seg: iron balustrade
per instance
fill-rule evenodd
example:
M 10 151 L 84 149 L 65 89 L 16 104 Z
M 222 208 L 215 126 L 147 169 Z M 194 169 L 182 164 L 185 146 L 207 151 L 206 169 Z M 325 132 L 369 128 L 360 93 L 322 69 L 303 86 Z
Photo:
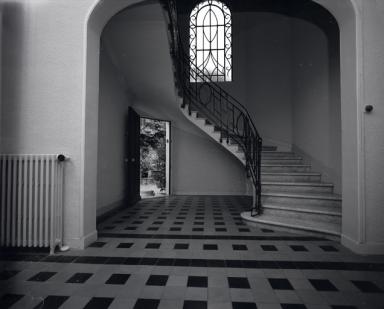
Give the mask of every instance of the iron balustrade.
M 206 118 L 221 134 L 221 143 L 225 138 L 227 143 L 233 141 L 241 147 L 245 155 L 245 161 L 247 176 L 251 178 L 254 188 L 254 200 L 251 209 L 251 216 L 260 215 L 262 210 L 261 199 L 261 183 L 260 179 L 262 140 L 257 130 L 247 109 L 237 100 L 215 82 L 210 76 L 206 74 L 195 65 L 184 50 L 178 26 L 178 18 L 177 13 L 176 0 L 162 0 L 161 2 L 166 12 L 167 19 L 170 35 L 169 37 L 171 49 L 171 54 L 174 66 L 175 81 L 179 96 L 183 99 L 182 107 L 188 106 L 189 114 L 194 110 Z

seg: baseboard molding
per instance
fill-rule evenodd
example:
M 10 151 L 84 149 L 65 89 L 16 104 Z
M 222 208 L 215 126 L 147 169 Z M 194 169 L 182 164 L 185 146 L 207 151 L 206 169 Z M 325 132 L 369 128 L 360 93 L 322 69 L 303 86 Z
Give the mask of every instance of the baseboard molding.
M 72 238 L 66 239 L 64 240 L 64 244 L 67 245 L 72 249 L 79 249 L 81 250 L 85 249 L 88 245 L 97 240 L 97 230 L 95 230 L 80 238 Z
M 345 235 L 341 235 L 341 241 L 342 245 L 346 247 L 356 253 L 362 255 L 384 255 L 384 243 L 359 243 Z

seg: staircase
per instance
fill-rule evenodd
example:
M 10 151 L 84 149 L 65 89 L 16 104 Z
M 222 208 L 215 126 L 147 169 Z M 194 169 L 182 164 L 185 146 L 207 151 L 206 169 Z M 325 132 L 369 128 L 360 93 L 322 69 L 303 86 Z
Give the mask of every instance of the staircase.
M 241 214 L 243 220 L 252 225 L 261 225 L 272 226 L 278 229 L 285 229 L 335 237 L 339 237 L 341 228 L 341 200 L 339 196 L 333 193 L 333 184 L 322 183 L 320 174 L 311 172 L 311 166 L 303 163 L 303 159 L 291 152 L 279 152 L 275 146 L 262 146 L 262 140 L 246 108 L 223 89 L 207 75 L 194 65 L 184 51 L 178 28 L 176 0 L 161 0 L 168 25 L 168 32 L 174 69 L 176 87 L 181 101 L 180 108 L 185 117 L 231 153 L 238 160 L 244 165 L 247 176 L 252 184 L 253 192 L 253 201 L 250 211 Z
M 341 231 L 341 199 L 339 195 L 333 193 L 333 184 L 321 182 L 321 173 L 311 172 L 311 166 L 304 163 L 302 158 L 291 152 L 279 152 L 275 146 L 263 146 L 261 157 L 261 191 L 262 215 L 252 216 L 250 212 L 241 213 L 242 218 L 251 225 L 275 227 L 279 230 L 298 231 L 317 235 L 321 234 L 332 238 L 339 238 Z M 185 117 L 227 150 L 245 166 L 246 162 L 245 155 L 239 144 L 233 138 L 227 141 L 227 137 L 201 113 L 192 110 L 189 114 L 189 108 L 186 104 L 181 109 Z

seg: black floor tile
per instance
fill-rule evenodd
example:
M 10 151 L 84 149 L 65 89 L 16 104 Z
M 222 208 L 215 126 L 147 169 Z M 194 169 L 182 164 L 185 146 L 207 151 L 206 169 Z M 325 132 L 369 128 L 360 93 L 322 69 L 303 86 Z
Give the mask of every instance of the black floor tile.
M 138 299 L 135 304 L 134 308 L 132 309 L 157 309 L 159 304 L 160 300 L 156 299 Z
M 126 227 L 125 230 L 135 230 L 138 228 L 136 227 Z
M 255 303 L 245 302 L 232 302 L 232 309 L 257 309 L 257 307 Z
M 328 252 L 338 252 L 338 248 L 337 250 L 334 246 L 326 245 L 322 245 L 320 246 L 319 246 L 323 251 Z
M 144 247 L 147 249 L 159 249 L 161 245 L 161 243 L 149 243 Z
M 174 249 L 180 249 L 185 250 L 189 248 L 189 244 L 181 243 L 177 243 L 174 245 Z
M 223 222 L 215 222 L 214 225 L 217 226 L 221 226 L 226 224 Z
M 298 252 L 305 252 L 309 250 L 304 246 L 300 245 L 299 245 L 292 245 L 290 246 L 293 251 Z
M 124 285 L 129 278 L 130 276 L 130 274 L 112 274 L 109 279 L 104 283 L 108 284 L 119 285 Z
M 157 227 L 149 227 L 148 226 L 147 231 L 157 231 L 160 229 Z
M 60 306 L 70 297 L 68 296 L 56 296 L 50 295 L 46 297 L 45 297 L 43 301 L 34 308 L 37 309 L 55 309 L 60 308 Z
M 250 232 L 250 229 L 246 228 L 239 228 L 238 231 L 241 232 Z
M 151 224 L 156 225 L 161 225 L 165 222 L 161 221 L 155 221 Z
M 8 309 L 9 308 L 21 299 L 24 295 L 18 294 L 4 294 L 0 299 L 0 308 L 4 309 Z
M 272 288 L 276 290 L 293 290 L 293 288 L 291 284 L 288 279 L 276 278 L 270 278 L 268 280 Z
M 227 280 L 228 280 L 228 284 L 229 288 L 235 288 L 246 289 L 250 289 L 250 286 L 247 278 L 239 277 L 228 277 Z
M 281 308 L 284 309 L 307 309 L 307 307 L 303 304 L 281 304 Z
M 131 248 L 133 244 L 134 243 L 121 243 L 116 247 L 119 248 Z
M 272 245 L 261 245 L 261 247 L 263 250 L 264 251 L 277 251 L 277 250 L 276 246 Z
M 168 230 L 171 231 L 181 231 L 181 228 L 179 227 L 172 227 Z
M 114 299 L 115 298 L 98 297 L 94 297 L 90 299 L 90 300 L 83 309 L 107 309 L 110 305 Z
M 325 279 L 308 279 L 309 281 L 312 285 L 317 291 L 338 291 L 338 290 L 329 280 Z
M 39 272 L 39 273 L 28 279 L 28 281 L 35 281 L 42 282 L 46 281 L 56 274 L 56 272 Z
M 68 283 L 83 283 L 87 281 L 93 274 L 91 273 L 76 273 L 65 282 Z
M 207 288 L 208 286 L 208 277 L 204 276 L 189 276 L 188 279 L 187 286 L 190 287 L 200 287 Z
M 141 221 L 140 220 L 132 222 L 132 224 L 136 224 L 139 225 L 144 223 L 144 221 Z
M 105 242 L 94 242 L 90 245 L 89 246 L 89 247 L 98 248 L 104 247 L 103 246 L 107 243 Z
M 155 286 L 165 286 L 168 280 L 168 276 L 166 275 L 151 275 L 148 279 L 146 283 L 146 285 Z
M 185 300 L 183 305 L 183 309 L 207 309 L 207 302 L 205 301 Z
M 359 308 L 355 306 L 345 305 L 332 305 L 331 308 L 334 309 L 357 309 Z
M 383 290 L 381 289 L 375 284 L 373 282 L 367 281 L 351 280 L 351 281 L 361 292 L 368 293 L 383 293 Z
M 227 232 L 227 229 L 225 228 L 215 228 L 215 231 L 218 232 Z
M 112 265 L 121 265 L 125 263 L 126 259 L 125 257 L 109 257 L 107 261 L 106 260 L 105 264 Z
M 233 244 L 232 246 L 233 250 L 238 251 L 244 251 L 248 250 L 247 246 L 243 244 Z
M 203 250 L 218 250 L 218 245 L 216 244 L 204 244 L 203 246 Z
M 192 231 L 203 232 L 204 230 L 204 228 L 193 228 Z
M 11 278 L 16 275 L 16 274 L 20 272 L 19 271 L 13 270 L 5 270 L 0 273 L 0 280 L 7 280 Z
M 269 229 L 263 229 L 262 227 L 261 231 L 264 233 L 274 233 L 274 231 Z

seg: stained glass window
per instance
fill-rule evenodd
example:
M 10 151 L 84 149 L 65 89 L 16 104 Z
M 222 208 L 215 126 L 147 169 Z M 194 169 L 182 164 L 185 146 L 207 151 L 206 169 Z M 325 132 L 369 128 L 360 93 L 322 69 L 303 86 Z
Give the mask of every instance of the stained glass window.
M 190 59 L 193 64 L 191 67 L 191 82 L 203 82 L 202 74 L 196 73 L 196 68 L 198 72 L 202 72 L 213 81 L 217 82 L 232 81 L 232 48 L 231 43 L 232 39 L 231 24 L 231 13 L 227 6 L 222 2 L 211 0 L 199 3 L 192 11 L 190 17 Z

